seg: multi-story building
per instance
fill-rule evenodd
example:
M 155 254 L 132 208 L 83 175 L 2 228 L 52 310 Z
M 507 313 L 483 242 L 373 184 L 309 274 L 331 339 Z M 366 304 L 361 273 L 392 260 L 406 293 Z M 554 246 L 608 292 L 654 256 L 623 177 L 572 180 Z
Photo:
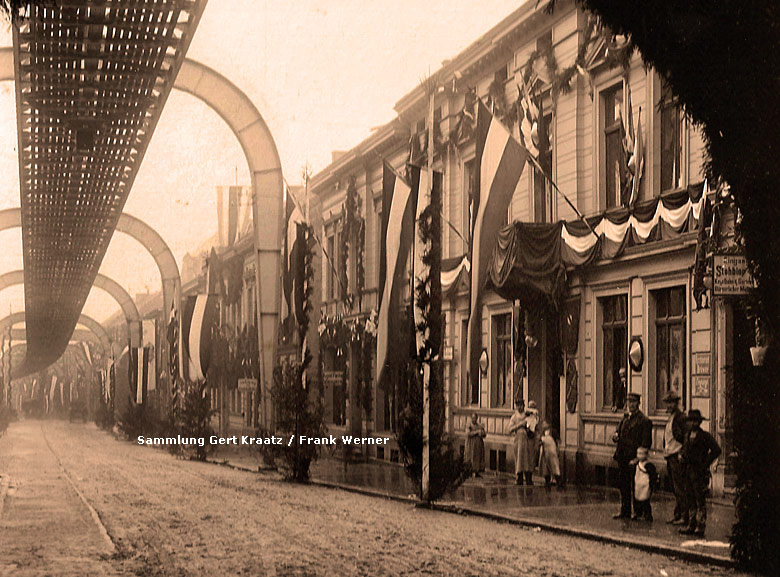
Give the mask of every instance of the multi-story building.
M 619 369 L 627 369 L 627 391 L 642 394 L 641 408 L 654 423 L 653 459 L 663 461 L 664 393 L 677 388 L 686 409 L 699 408 L 713 432 L 724 438 L 729 421 L 730 370 L 735 364 L 735 318 L 744 316 L 734 302 L 716 298 L 712 307 L 698 308 L 693 292 L 697 232 L 703 219 L 703 139 L 654 70 L 648 70 L 623 38 L 613 37 L 572 2 L 557 3 L 552 15 L 529 1 L 435 72 L 433 167 L 443 173 L 443 351 L 449 430 L 462 440 L 470 413 L 478 413 L 487 429 L 488 468 L 498 472 L 512 470 L 512 440 L 507 431 L 514 399 L 534 400 L 559 437 L 567 477 L 589 483 L 609 483 L 614 472 L 612 435 L 621 417 L 626 391 L 620 388 Z M 322 243 L 317 270 L 321 277 L 320 323 L 321 391 L 328 427 L 380 434 L 391 433 L 403 401 L 396 386 L 377 390 L 374 344 L 364 327 L 377 302 L 382 204 L 382 160 L 402 172 L 408 160 L 426 163 L 428 95 L 420 85 L 397 101 L 396 118 L 351 150 L 334 157 L 333 163 L 310 180 L 312 224 Z M 467 379 L 465 368 L 470 289 L 468 269 L 470 197 L 476 166 L 472 125 L 474 93 L 520 138 L 517 110 L 518 87 L 529 81 L 539 104 L 538 141 L 543 144 L 538 162 L 560 189 L 560 193 L 529 163 L 520 178 L 507 213 L 507 222 L 560 224 L 558 242 L 570 252 L 596 251 L 579 263 L 563 259 L 557 264 L 564 273 L 561 295 L 540 289 L 537 300 L 509 285 L 482 293 L 482 336 L 489 366 L 477 382 Z M 642 127 L 644 173 L 633 199 L 625 197 L 625 174 L 619 163 L 630 118 L 631 128 Z M 598 246 L 581 231 L 586 230 L 564 195 L 602 236 Z M 397 460 L 398 452 L 393 444 L 370 455 L 382 459 Z M 357 217 L 345 224 L 350 195 L 357 200 Z M 725 482 L 722 472 L 714 480 L 719 491 Z

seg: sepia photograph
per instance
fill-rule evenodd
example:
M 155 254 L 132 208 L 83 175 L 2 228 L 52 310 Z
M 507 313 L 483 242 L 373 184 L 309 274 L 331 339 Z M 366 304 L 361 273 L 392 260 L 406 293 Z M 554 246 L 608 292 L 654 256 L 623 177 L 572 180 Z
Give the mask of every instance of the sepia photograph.
M 173 576 L 361 577 L 384 576 L 775 576 L 780 574 L 780 179 L 780 6 L 773 0 L 666 1 L 554 0 L 299 0 L 0 0 L 0 577 Z

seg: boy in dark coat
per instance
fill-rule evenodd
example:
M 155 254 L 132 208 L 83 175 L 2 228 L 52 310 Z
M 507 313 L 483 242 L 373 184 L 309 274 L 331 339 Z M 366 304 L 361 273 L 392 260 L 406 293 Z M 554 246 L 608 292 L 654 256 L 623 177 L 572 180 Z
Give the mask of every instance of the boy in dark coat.
M 681 455 L 681 461 L 685 468 L 689 523 L 687 527 L 680 530 L 680 534 L 703 536 L 705 531 L 707 514 L 706 503 L 710 477 L 710 467 L 721 454 L 721 449 L 711 434 L 701 429 L 701 424 L 704 419 L 699 410 L 693 408 L 688 414 L 689 428 L 685 435 Z

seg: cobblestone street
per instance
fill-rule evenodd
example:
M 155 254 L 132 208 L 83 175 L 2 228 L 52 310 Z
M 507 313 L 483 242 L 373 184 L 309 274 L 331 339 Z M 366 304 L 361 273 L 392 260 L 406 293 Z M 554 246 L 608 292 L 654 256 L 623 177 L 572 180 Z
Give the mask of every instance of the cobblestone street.
M 315 486 L 290 485 L 271 474 L 258 474 L 178 459 L 165 452 L 120 441 L 90 425 L 30 420 L 13 424 L 0 442 L 0 472 L 4 494 L 0 518 L 0 575 L 453 575 L 548 575 L 740 575 L 730 570 L 687 563 L 661 556 L 476 518 L 418 509 L 407 504 Z

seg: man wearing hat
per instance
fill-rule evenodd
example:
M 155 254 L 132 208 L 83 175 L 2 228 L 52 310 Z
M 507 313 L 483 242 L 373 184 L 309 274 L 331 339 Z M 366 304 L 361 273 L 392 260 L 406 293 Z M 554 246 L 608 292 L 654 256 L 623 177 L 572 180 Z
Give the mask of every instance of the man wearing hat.
M 628 412 L 624 414 L 613 437 L 613 442 L 618 443 L 613 458 L 618 464 L 619 478 L 619 487 L 621 495 L 621 511 L 614 516 L 615 519 L 630 519 L 632 506 L 632 483 L 634 471 L 631 463 L 636 457 L 639 446 L 650 449 L 652 442 L 652 422 L 639 410 L 640 394 L 631 392 L 627 396 Z
M 706 509 L 706 499 L 709 485 L 710 473 L 710 467 L 721 454 L 721 449 L 711 434 L 701 429 L 701 424 L 704 418 L 698 409 L 691 409 L 688 418 L 689 427 L 685 435 L 680 454 L 683 465 L 686 482 L 689 524 L 684 528 L 680 530 L 680 534 L 703 536 L 705 531 L 707 514 Z
M 664 431 L 664 456 L 666 461 L 667 473 L 672 485 L 675 499 L 674 517 L 666 522 L 675 525 L 688 525 L 688 505 L 685 501 L 686 496 L 685 487 L 685 480 L 683 476 L 683 467 L 680 461 L 680 456 L 686 428 L 686 418 L 680 407 L 680 394 L 675 390 L 669 390 L 663 400 L 666 404 L 667 411 L 669 418 Z

